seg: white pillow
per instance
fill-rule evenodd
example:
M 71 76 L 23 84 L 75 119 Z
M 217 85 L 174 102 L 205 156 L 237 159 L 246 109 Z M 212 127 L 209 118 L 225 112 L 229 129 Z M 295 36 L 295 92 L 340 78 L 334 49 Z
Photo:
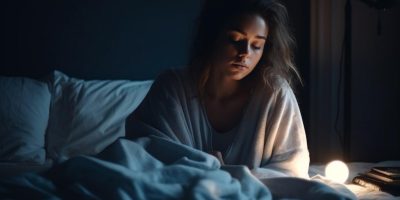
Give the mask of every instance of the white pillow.
M 70 77 L 56 70 L 52 76 L 50 87 L 53 99 L 51 105 L 49 122 L 46 139 L 47 145 L 47 156 L 52 159 L 58 160 L 59 159 L 63 160 L 78 155 L 92 155 L 98 153 L 118 138 L 125 135 L 125 119 L 140 103 L 144 98 L 150 88 L 152 81 L 105 80 L 93 80 L 87 81 Z
M 51 96 L 47 84 L 36 80 L 20 77 L 0 77 L 0 152 L 0 162 L 22 162 L 40 164 L 44 163 L 46 155 L 44 147 L 45 133 L 48 121 Z

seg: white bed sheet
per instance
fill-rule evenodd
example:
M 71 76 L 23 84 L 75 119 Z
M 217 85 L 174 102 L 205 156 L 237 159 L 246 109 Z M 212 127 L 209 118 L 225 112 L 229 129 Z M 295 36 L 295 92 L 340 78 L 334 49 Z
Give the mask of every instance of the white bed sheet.
M 350 190 L 356 195 L 358 199 L 367 200 L 379 199 L 380 200 L 400 200 L 400 196 L 394 196 L 388 193 L 379 191 L 374 191 L 370 189 L 360 186 L 351 183 L 351 181 L 358 173 L 362 173 L 368 171 L 375 166 L 400 166 L 400 161 L 385 161 L 383 162 L 374 163 L 360 162 L 355 162 L 347 163 L 350 173 L 345 186 Z M 320 180 L 324 178 L 325 171 L 325 165 L 314 164 L 309 167 L 309 174 L 312 179 L 318 179 Z M 334 185 L 326 180 L 322 180 L 329 185 Z
M 349 177 L 347 181 L 344 185 L 357 196 L 358 199 L 365 200 L 371 200 L 375 199 L 384 200 L 400 200 L 400 196 L 394 196 L 386 192 L 374 191 L 370 189 L 360 186 L 351 183 L 351 181 L 358 173 L 362 173 L 367 171 L 376 166 L 400 166 L 400 161 L 386 161 L 382 162 L 374 163 L 360 162 L 356 162 L 346 163 L 350 171 Z M 34 164 L 10 163 L 0 163 L 0 178 L 17 175 L 24 172 L 41 172 L 46 170 L 50 168 L 53 164 L 51 160 L 47 160 L 43 165 Z M 321 181 L 337 189 L 337 184 L 325 179 L 324 176 L 325 165 L 321 164 L 311 164 L 309 170 L 309 174 L 312 179 L 316 180 Z

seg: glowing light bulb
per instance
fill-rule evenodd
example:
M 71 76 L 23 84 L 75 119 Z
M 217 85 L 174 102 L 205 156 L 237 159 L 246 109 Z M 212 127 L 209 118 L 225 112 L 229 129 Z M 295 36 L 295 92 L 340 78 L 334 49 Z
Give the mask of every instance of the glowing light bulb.
M 349 170 L 346 164 L 341 161 L 337 160 L 331 161 L 333 162 L 328 163 L 325 169 L 325 176 L 329 179 L 336 182 L 340 183 L 344 183 L 347 179 L 349 175 Z

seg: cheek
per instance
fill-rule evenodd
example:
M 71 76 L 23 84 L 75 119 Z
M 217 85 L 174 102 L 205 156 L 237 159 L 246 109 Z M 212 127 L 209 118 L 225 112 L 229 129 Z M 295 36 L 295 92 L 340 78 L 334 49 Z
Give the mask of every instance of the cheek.
M 263 52 L 261 51 L 262 52 L 257 52 L 253 54 L 252 59 L 252 61 L 251 61 L 254 66 L 253 67 L 258 64 L 261 59 L 262 55 Z
M 212 52 L 211 62 L 216 65 L 223 65 L 235 58 L 236 54 L 234 49 L 227 46 L 222 46 L 222 45 L 217 48 L 215 48 L 213 54 Z
M 222 40 L 222 38 L 218 43 L 215 49 L 218 51 L 216 53 L 221 56 L 236 56 L 238 52 L 235 46 L 225 39 L 226 40 Z
M 226 44 L 224 45 L 222 45 L 221 48 L 221 52 L 224 56 L 229 57 L 235 57 L 237 54 L 238 53 L 236 48 L 232 45 Z

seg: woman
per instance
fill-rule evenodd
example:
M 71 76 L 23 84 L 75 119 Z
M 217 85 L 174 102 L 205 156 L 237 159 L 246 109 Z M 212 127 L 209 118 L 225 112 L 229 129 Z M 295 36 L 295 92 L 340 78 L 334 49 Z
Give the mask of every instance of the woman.
M 231 165 L 247 165 L 257 177 L 262 178 L 281 176 L 290 176 L 307 177 L 309 157 L 303 123 L 296 99 L 291 88 L 292 74 L 299 77 L 292 60 L 292 48 L 293 41 L 287 27 L 287 13 L 285 7 L 276 1 L 270 0 L 210 0 L 205 3 L 199 22 L 198 33 L 194 41 L 192 56 L 188 69 L 168 71 L 159 76 L 141 105 L 131 116 L 127 123 L 127 136 L 133 138 L 145 135 L 157 135 L 218 156 L 221 162 Z

